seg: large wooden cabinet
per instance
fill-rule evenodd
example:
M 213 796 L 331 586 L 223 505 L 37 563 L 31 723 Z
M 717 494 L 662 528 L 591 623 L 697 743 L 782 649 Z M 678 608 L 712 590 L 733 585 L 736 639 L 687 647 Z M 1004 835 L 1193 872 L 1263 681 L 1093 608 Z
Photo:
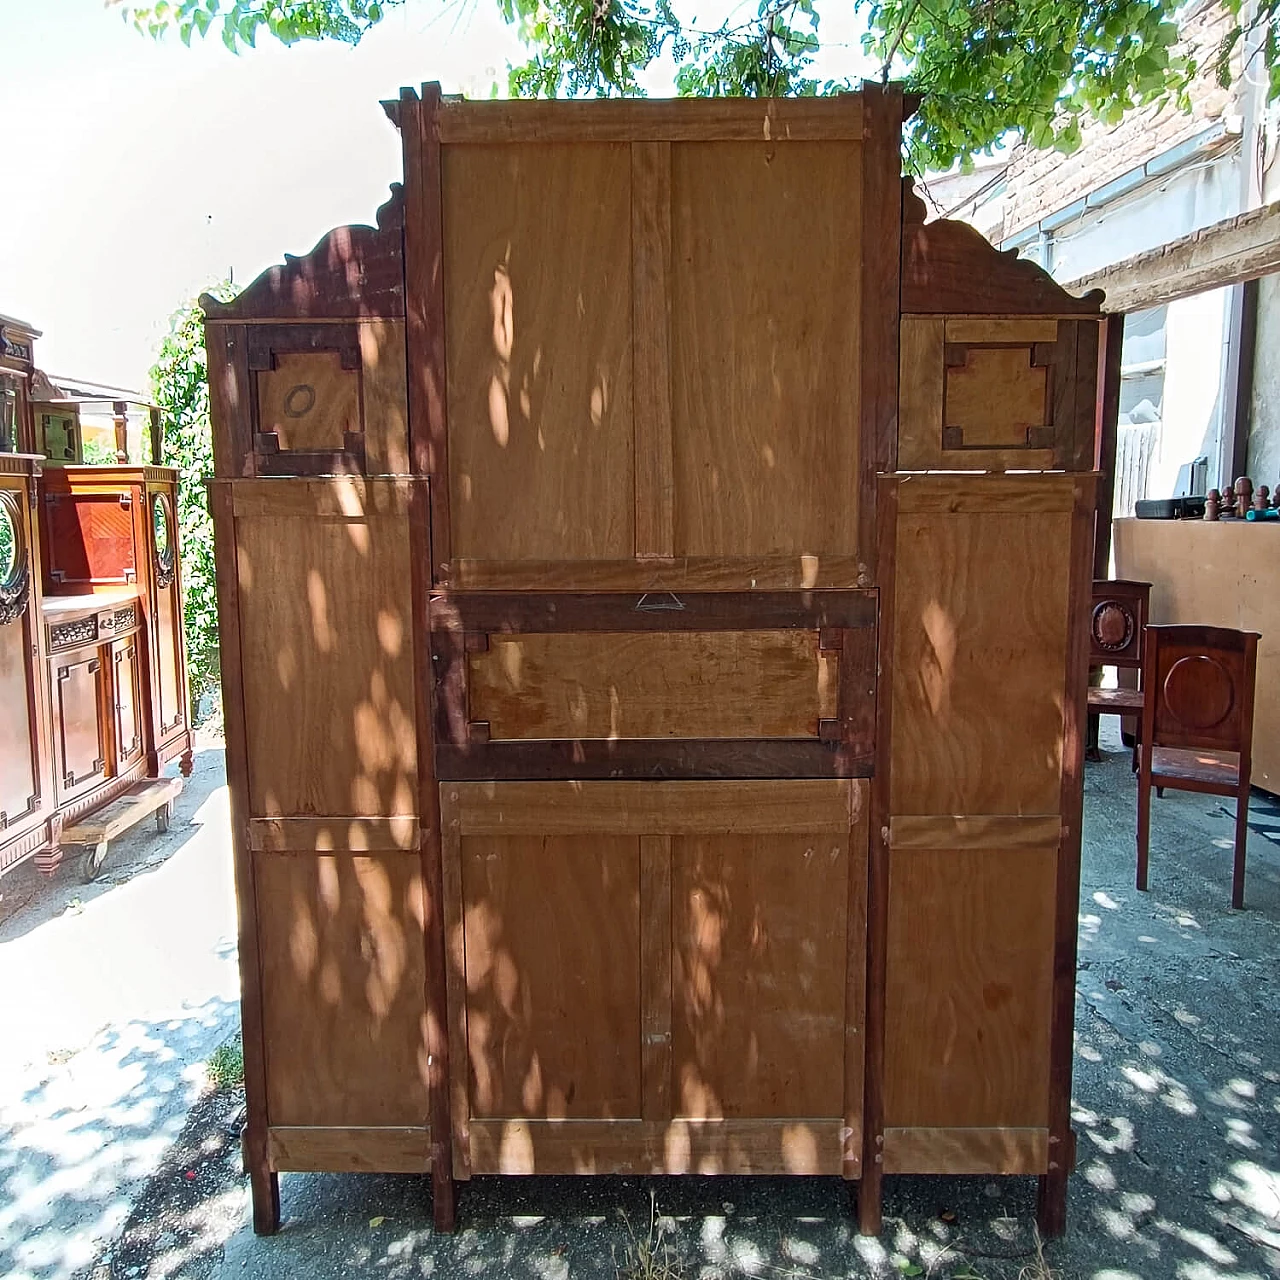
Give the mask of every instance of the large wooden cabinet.
M 884 1173 L 966 1172 L 1039 1174 L 1041 1227 L 1061 1231 L 1072 1150 L 1069 1093 L 1101 298 L 1077 299 L 959 224 L 929 223 L 898 168 L 904 96 L 892 86 L 820 101 L 462 103 L 428 87 L 387 106 L 404 139 L 405 179 L 372 227 L 340 228 L 227 303 L 204 299 L 215 438 L 214 504 L 241 947 L 250 1172 L 258 1230 L 276 1228 L 279 1170 L 430 1171 L 437 1224 L 453 1222 L 453 1179 L 488 1173 L 815 1173 L 856 1179 L 862 1228 L 878 1231 Z
M 63 830 L 178 758 L 185 773 L 191 768 L 191 735 L 187 706 L 176 519 L 176 469 L 147 465 L 56 465 L 30 452 L 0 451 L 0 709 L 6 728 L 0 736 L 0 874 L 32 856 L 42 871 L 52 873 L 61 862 Z M 10 354 L 13 401 L 11 445 L 30 451 L 35 427 L 29 389 L 34 331 L 25 328 L 20 362 Z M 74 423 L 74 409 L 61 411 Z

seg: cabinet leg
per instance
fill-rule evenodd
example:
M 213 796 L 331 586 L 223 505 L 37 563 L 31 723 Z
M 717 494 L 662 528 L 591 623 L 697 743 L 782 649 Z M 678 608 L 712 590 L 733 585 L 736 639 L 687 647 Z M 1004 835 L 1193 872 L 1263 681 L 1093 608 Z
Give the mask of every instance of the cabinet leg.
M 280 1222 L 279 1174 L 256 1165 L 249 1169 L 250 1177 L 254 1233 L 261 1236 L 272 1235 L 277 1232 Z
M 437 1232 L 450 1233 L 455 1230 L 456 1219 L 455 1187 L 446 1148 L 444 1155 L 437 1153 L 433 1161 L 432 1176 L 432 1204 L 434 1228 Z
M 879 1236 L 882 1229 L 882 1176 L 878 1165 L 864 1167 L 862 1178 L 855 1184 L 849 1183 L 851 1193 L 856 1194 L 856 1201 L 859 1233 L 864 1236 Z
M 179 770 L 182 777 L 187 779 L 191 776 L 193 768 L 193 754 L 192 750 L 189 746 L 182 754 L 179 761 Z
M 1050 1172 L 1039 1177 L 1037 1201 L 1037 1224 L 1041 1236 L 1046 1239 L 1057 1238 L 1065 1232 L 1068 1170 L 1064 1168 L 1053 1168 Z

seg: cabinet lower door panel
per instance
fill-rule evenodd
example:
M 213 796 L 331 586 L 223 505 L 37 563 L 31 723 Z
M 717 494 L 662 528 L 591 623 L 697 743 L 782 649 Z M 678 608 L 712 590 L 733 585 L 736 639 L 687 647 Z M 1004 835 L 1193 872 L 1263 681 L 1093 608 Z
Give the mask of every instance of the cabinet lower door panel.
M 447 783 L 441 787 L 455 1164 L 458 1176 L 490 1172 L 856 1172 L 860 1143 L 866 854 L 866 783 L 840 780 L 776 782 L 655 782 Z
M 104 714 L 104 675 L 100 650 L 91 649 L 52 659 L 58 794 L 62 803 L 106 777 L 107 736 Z
M 281 1168 L 326 1167 L 295 1130 L 311 1127 L 373 1129 L 427 1125 L 427 1065 L 423 930 L 424 894 L 418 853 L 407 851 L 371 853 L 261 852 L 254 854 L 269 1125 L 284 1131 Z

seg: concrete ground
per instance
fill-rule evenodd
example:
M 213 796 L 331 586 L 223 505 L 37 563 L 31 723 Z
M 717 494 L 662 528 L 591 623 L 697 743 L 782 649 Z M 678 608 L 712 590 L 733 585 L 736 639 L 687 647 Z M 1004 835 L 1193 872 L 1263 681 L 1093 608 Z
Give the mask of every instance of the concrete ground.
M 121 1230 L 136 1199 L 159 1167 L 204 1085 L 203 1061 L 238 1025 L 235 912 L 228 844 L 227 798 L 221 742 L 203 735 L 197 742 L 194 771 L 178 801 L 169 832 L 161 836 L 150 820 L 112 846 L 99 881 L 81 885 L 73 858 L 50 881 L 40 876 L 29 861 L 0 880 L 0 1277 L 61 1280 L 88 1266 Z
M 1071 1185 L 1069 1234 L 1038 1256 L 1032 1229 L 1034 1179 L 888 1178 L 885 1235 L 876 1242 L 855 1236 L 845 1186 L 835 1179 L 475 1179 L 459 1188 L 459 1232 L 442 1238 L 430 1230 L 429 1185 L 415 1177 L 292 1175 L 282 1177 L 283 1228 L 274 1239 L 253 1237 L 233 1137 L 239 1117 L 235 1094 L 198 1094 L 194 1064 L 233 1023 L 225 823 L 225 792 L 211 791 L 195 810 L 206 830 L 174 823 L 178 847 L 144 875 L 86 892 L 60 878 L 0 924 L 0 984 L 7 1000 L 24 969 L 16 947 L 49 929 L 60 935 L 39 950 L 47 964 L 76 947 L 58 991 L 74 991 L 86 965 L 119 974 L 56 1034 L 60 1015 L 27 994 L 20 1034 L 35 1037 L 22 1093 L 0 1076 L 0 1273 L 44 1278 L 74 1274 L 95 1244 L 93 1278 L 176 1276 L 244 1280 L 372 1274 L 389 1277 L 793 1277 L 932 1275 L 960 1280 L 1260 1280 L 1280 1274 L 1280 847 L 1258 834 L 1251 836 L 1246 912 L 1229 910 L 1231 803 L 1172 791 L 1155 804 L 1150 894 L 1133 890 L 1135 787 L 1111 721 L 1104 721 L 1105 762 L 1088 767 L 1074 1094 L 1080 1165 Z M 112 959 L 147 945 L 165 977 Z M 86 1091 L 64 1073 L 82 1058 L 96 1087 Z M 88 1048 L 60 1063 L 57 1047 L 89 1034 Z M 128 893 L 132 907 L 108 919 L 102 902 Z

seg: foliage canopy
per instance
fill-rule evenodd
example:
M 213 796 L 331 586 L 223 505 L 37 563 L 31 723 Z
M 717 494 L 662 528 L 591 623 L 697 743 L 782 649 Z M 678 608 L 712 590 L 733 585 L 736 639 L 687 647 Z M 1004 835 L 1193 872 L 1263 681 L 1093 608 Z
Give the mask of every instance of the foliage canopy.
M 862 51 L 881 74 L 905 78 L 910 89 L 927 95 L 910 133 L 912 164 L 919 168 L 945 168 L 989 148 L 1014 129 L 1033 145 L 1070 151 L 1079 145 L 1082 122 L 1091 117 L 1114 123 L 1129 108 L 1172 97 L 1181 101 L 1197 66 L 1178 49 L 1177 0 L 847 0 L 865 19 Z M 813 74 L 822 14 L 815 0 L 747 0 L 758 7 L 743 19 L 743 4 L 717 29 L 704 30 L 678 16 L 671 0 L 493 0 L 529 49 L 529 61 L 510 70 L 508 87 L 514 96 L 634 95 L 642 91 L 637 77 L 660 56 L 674 59 L 678 92 L 689 95 L 831 94 L 854 86 L 848 81 L 820 80 Z M 157 36 L 173 27 L 185 42 L 216 28 L 230 50 L 252 45 L 262 32 L 285 42 L 329 38 L 355 43 L 400 0 L 112 0 L 141 30 Z M 1258 0 L 1219 51 L 1217 73 L 1226 81 L 1231 53 L 1240 40 L 1268 72 L 1271 97 L 1280 96 L 1279 0 Z M 1245 0 L 1222 0 L 1238 19 Z
M 180 468 L 177 514 L 182 570 L 183 604 L 191 702 L 197 713 L 205 693 L 217 693 L 220 672 L 213 532 L 205 481 L 214 474 L 202 310 L 193 300 L 175 314 L 151 371 L 152 400 L 161 408 L 163 437 L 162 463 Z M 208 291 L 221 300 L 230 300 L 236 290 L 225 283 Z

